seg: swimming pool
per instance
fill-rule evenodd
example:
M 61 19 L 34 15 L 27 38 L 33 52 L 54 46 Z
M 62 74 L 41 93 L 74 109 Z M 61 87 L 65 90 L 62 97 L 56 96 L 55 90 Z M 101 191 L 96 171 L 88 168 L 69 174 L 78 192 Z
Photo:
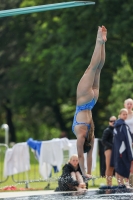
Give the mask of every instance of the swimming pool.
M 7 191 L 7 195 L 6 196 L 4 192 L 3 194 L 3 198 L 0 194 L 0 200 L 73 200 L 78 199 L 85 200 L 89 199 L 90 200 L 133 200 L 133 189 L 109 190 L 102 190 L 96 189 L 98 190 L 88 190 L 88 191 L 83 193 L 75 192 L 64 192 L 60 193 L 58 192 L 54 192 L 36 191 L 28 193 L 29 192 L 19 192 L 13 193 L 15 192 L 9 193 Z M 13 196 L 14 194 L 14 198 Z

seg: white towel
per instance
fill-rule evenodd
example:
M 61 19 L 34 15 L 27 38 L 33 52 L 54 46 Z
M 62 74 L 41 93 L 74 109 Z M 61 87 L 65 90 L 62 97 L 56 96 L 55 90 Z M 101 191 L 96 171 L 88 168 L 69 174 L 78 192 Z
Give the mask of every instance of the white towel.
M 54 165 L 57 166 L 57 167 L 60 172 L 63 162 L 63 150 L 66 149 L 70 149 L 68 148 L 72 145 L 68 145 L 70 144 L 68 141 L 68 139 L 64 138 L 60 139 L 55 139 L 51 140 L 53 141 L 52 145 L 53 153 Z
M 52 168 L 52 166 L 57 166 L 57 168 L 60 172 L 63 162 L 63 150 L 69 149 L 72 146 L 67 138 L 61 138 L 63 139 L 56 138 L 51 140 L 42 142 L 40 154 L 39 165 L 39 169 L 41 176 L 45 179 L 47 179 L 50 175 Z
M 29 148 L 26 142 L 22 143 L 18 143 L 13 146 L 13 148 L 7 149 L 5 156 L 4 163 L 4 175 L 5 177 L 19 173 L 27 171 L 30 169 L 30 161 Z
M 126 147 L 125 143 L 123 142 L 125 141 L 122 141 L 119 151 L 120 155 L 121 154 L 125 151 Z
M 53 166 L 57 166 L 58 170 L 60 171 L 62 167 L 63 163 L 63 150 L 69 150 L 69 156 L 68 161 L 73 154 L 77 154 L 77 148 L 76 144 L 77 140 L 68 140 L 67 138 L 63 138 L 61 139 L 57 138 L 47 141 L 43 141 L 41 146 L 39 164 L 39 171 L 41 175 L 44 179 L 48 179 L 51 173 L 52 167 Z M 92 171 L 95 170 L 96 167 L 97 155 L 98 139 L 94 139 L 94 144 L 92 158 Z M 86 154 L 84 154 L 85 162 L 85 166 L 87 166 L 87 165 Z
M 93 172 L 96 168 L 97 161 L 98 149 L 98 138 L 95 138 L 94 141 L 94 145 L 92 155 L 92 170 Z
M 39 164 L 39 171 L 41 175 L 44 179 L 47 179 L 50 175 L 52 169 L 52 165 L 51 164 L 53 160 L 53 155 L 51 145 L 51 141 L 46 141 L 42 142 L 42 143 L 40 151 Z

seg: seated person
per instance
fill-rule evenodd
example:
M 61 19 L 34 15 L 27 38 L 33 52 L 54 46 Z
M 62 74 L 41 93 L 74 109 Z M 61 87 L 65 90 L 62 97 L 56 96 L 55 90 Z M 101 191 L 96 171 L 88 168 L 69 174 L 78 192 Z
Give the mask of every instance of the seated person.
M 58 180 L 58 188 L 56 188 L 56 191 L 85 191 L 86 189 L 86 184 L 83 179 L 81 170 L 79 166 L 78 156 L 77 155 L 73 155 L 70 159 L 68 163 L 63 167 L 63 171 L 61 176 Z

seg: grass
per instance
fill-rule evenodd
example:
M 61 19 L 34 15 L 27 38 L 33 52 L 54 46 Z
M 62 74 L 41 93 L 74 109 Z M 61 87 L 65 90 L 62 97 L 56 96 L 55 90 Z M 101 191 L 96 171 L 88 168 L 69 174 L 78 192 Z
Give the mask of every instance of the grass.
M 4 166 L 3 163 L 0 158 L 0 191 L 3 191 L 4 188 L 8 186 L 15 186 L 19 191 L 20 189 L 22 190 L 28 186 L 28 190 L 55 190 L 55 189 L 58 185 L 57 178 L 61 175 L 62 171 L 62 169 L 60 172 L 56 173 L 55 174 L 52 170 L 52 175 L 50 179 L 48 181 L 44 181 L 40 175 L 39 172 L 39 165 L 38 161 L 34 159 L 33 153 L 30 153 L 30 170 L 27 172 L 16 174 L 18 175 L 9 176 L 7 180 L 4 183 L 5 178 L 3 176 L 3 170 Z M 91 179 L 89 182 L 89 188 L 97 188 L 101 185 L 105 184 L 106 186 L 106 179 L 101 177 L 100 176 L 99 158 L 98 156 L 96 168 L 92 173 L 93 176 L 97 178 L 94 181 L 94 183 Z M 67 152 L 64 152 L 64 160 L 65 164 L 68 159 Z M 113 185 L 116 185 L 117 183 L 115 178 L 113 178 Z M 31 182 L 26 184 L 27 180 L 28 180 Z M 50 184 L 49 188 L 48 185 L 48 184 Z M 1 159 L 2 157 L 0 153 Z
M 28 173 L 29 180 L 31 180 L 31 182 L 27 185 L 30 191 L 32 189 L 37 189 L 44 190 L 46 189 L 55 190 L 55 189 L 58 185 L 57 178 L 61 175 L 61 171 L 57 173 L 52 172 L 52 177 L 48 180 L 50 181 L 44 181 L 39 174 L 39 166 L 38 164 L 36 165 L 31 164 L 31 168 L 29 172 Z M 26 173 L 20 173 L 19 175 L 9 176 L 6 182 L 0 183 L 0 187 L 1 191 L 4 187 L 11 186 L 13 185 L 19 189 L 24 188 L 26 187 L 26 183 L 27 177 Z M 97 167 L 96 167 L 95 171 L 92 172 L 92 175 L 98 178 L 94 179 L 94 183 L 91 179 L 89 182 L 89 188 L 97 188 L 101 185 L 105 184 L 106 186 L 106 179 L 101 177 L 99 177 L 99 163 L 97 163 Z M 117 179 L 113 178 L 113 184 L 116 185 L 116 180 Z M 48 183 L 50 183 L 50 187 L 46 187 L 48 186 Z

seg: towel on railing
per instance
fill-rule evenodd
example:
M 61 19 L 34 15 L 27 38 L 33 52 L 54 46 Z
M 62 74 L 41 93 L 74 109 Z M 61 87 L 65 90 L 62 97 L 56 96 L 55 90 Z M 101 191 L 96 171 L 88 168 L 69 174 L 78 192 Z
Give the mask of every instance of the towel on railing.
M 47 141 L 43 141 L 41 146 L 39 168 L 40 173 L 44 179 L 47 179 L 50 175 L 52 168 L 52 166 L 57 166 L 57 168 L 60 172 L 63 162 L 63 150 L 69 150 L 71 147 L 71 145 L 68 139 L 66 138 L 62 138 L 60 139 L 58 138 Z
M 30 161 L 29 148 L 26 142 L 22 142 L 24 143 L 19 143 L 15 144 L 12 148 L 7 149 L 6 152 L 4 162 L 4 177 L 5 177 L 19 173 L 27 171 L 30 169 Z
M 56 138 L 58 139 L 54 139 L 47 141 L 43 141 L 41 147 L 40 156 L 39 169 L 40 173 L 44 179 L 46 179 L 48 178 L 50 174 L 52 169 L 52 165 L 58 166 L 57 167 L 57 168 L 60 172 L 63 162 L 63 150 L 69 150 L 69 159 L 73 154 L 77 154 L 77 148 L 76 144 L 77 140 L 69 140 L 66 138 L 60 138 L 62 139 Z M 92 157 L 92 171 L 95 170 L 96 166 L 97 156 L 98 143 L 98 139 L 96 138 L 95 137 L 93 150 Z M 86 153 L 85 155 L 84 153 L 85 165 L 87 167 Z
M 28 145 L 32 150 L 33 148 L 33 150 L 36 158 L 39 162 L 40 152 L 42 141 L 32 140 L 34 139 L 30 138 L 26 141 Z

